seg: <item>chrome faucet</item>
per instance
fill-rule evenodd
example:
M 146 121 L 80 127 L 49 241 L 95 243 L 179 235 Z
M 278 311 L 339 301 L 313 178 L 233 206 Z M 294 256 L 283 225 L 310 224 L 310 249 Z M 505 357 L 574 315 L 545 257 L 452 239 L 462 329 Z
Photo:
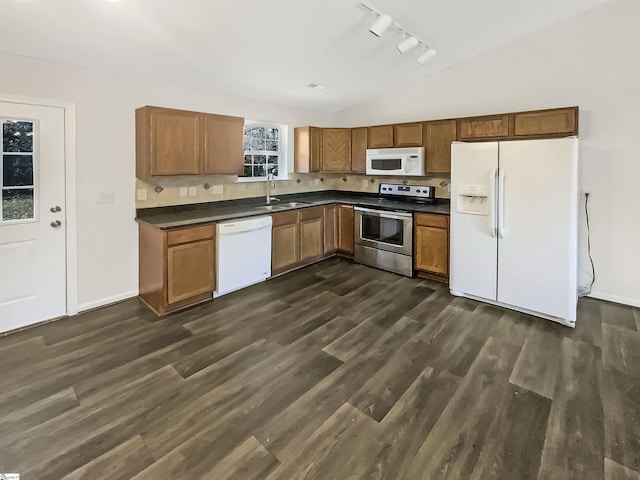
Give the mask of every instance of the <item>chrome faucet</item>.
M 267 188 L 266 203 L 269 204 L 273 201 L 277 201 L 281 200 L 275 197 L 271 197 L 271 189 L 275 189 L 276 187 L 274 175 L 270 172 L 267 177 Z

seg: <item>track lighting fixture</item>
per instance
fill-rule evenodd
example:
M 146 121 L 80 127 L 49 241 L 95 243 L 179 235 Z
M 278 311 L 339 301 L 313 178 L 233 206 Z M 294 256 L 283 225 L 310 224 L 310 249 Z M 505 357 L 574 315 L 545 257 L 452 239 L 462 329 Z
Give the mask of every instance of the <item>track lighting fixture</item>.
M 386 14 L 381 14 L 376 20 L 369 30 L 371 33 L 377 37 L 381 37 L 391 25 L 393 21 L 391 17 Z
M 381 37 L 389 28 L 399 32 L 403 35 L 403 40 L 399 43 L 396 46 L 401 55 L 419 46 L 423 47 L 423 51 L 417 58 L 418 63 L 423 65 L 427 63 L 429 59 L 436 55 L 436 51 L 427 44 L 410 33 L 399 24 L 393 21 L 392 16 L 382 13 L 364 0 L 360 5 L 368 12 L 372 15 L 376 16 L 376 20 L 369 30 L 373 34 L 377 37 Z
M 396 46 L 398 50 L 402 55 L 408 51 L 409 51 L 418 46 L 419 42 L 417 38 L 412 36 L 410 36 L 406 38 Z
M 427 63 L 430 59 L 436 55 L 436 51 L 433 49 L 429 47 L 425 47 L 424 50 L 417 58 L 418 63 L 422 64 L 423 65 Z

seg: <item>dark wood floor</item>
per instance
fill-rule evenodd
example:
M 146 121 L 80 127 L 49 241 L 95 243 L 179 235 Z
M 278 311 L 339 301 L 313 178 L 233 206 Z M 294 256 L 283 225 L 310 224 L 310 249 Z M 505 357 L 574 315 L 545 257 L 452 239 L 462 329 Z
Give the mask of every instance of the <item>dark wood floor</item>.
M 640 316 L 638 310 L 590 299 L 581 299 L 576 330 L 525 315 L 450 296 L 444 285 L 402 277 L 335 258 L 160 320 L 134 300 L 0 338 L 0 472 L 20 472 L 23 479 L 241 479 L 508 479 L 576 479 L 639 480 L 640 473 Z

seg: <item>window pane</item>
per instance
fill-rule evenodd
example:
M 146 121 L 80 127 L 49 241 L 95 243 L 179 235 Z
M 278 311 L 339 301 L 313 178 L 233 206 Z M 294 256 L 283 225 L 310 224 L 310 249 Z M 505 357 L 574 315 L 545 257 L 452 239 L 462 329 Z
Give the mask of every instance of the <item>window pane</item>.
M 253 137 L 251 150 L 256 151 L 264 151 L 265 149 L 265 140 L 263 139 L 254 138 Z
M 15 121 L 8 120 L 3 123 L 3 151 L 8 152 L 33 152 L 33 122 Z
M 278 164 L 278 158 L 280 157 L 271 155 L 269 156 L 268 157 L 268 163 L 274 164 Z
M 244 150 L 247 151 L 251 150 L 251 137 L 245 135 L 244 138 Z
M 266 162 L 266 156 L 264 155 L 254 155 L 254 163 L 257 164 L 265 164 Z
M 33 156 L 29 155 L 3 155 L 3 186 L 29 186 L 33 185 Z
M 276 141 L 271 140 L 267 140 L 266 145 L 266 150 L 271 151 L 278 151 L 278 142 Z
M 277 128 L 270 128 L 266 129 L 266 135 L 267 139 L 272 139 L 276 140 L 279 138 L 278 135 L 279 133 Z
M 251 165 L 252 163 L 252 155 L 245 155 L 244 158 L 244 164 L 247 165 Z
M 265 136 L 265 128 L 263 127 L 255 127 L 251 128 L 251 133 L 254 138 L 264 138 Z
M 34 218 L 34 189 L 15 189 L 11 190 L 2 190 L 2 220 L 22 220 Z
M 271 165 L 267 167 L 269 173 L 273 174 L 275 176 L 279 175 L 278 174 L 278 166 L 276 165 Z
M 261 177 L 266 176 L 265 169 L 265 167 L 263 166 L 256 166 L 255 165 L 253 174 L 254 178 L 256 176 Z
M 244 168 L 244 176 L 249 177 L 253 176 L 252 175 L 252 166 L 250 165 L 245 165 Z

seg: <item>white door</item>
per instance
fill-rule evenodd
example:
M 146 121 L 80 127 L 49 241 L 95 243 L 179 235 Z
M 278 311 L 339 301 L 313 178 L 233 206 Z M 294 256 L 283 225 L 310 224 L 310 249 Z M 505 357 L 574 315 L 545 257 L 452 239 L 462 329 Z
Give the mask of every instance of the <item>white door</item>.
M 498 301 L 507 304 L 564 319 L 569 323 L 574 322 L 576 317 L 577 285 L 578 140 L 574 138 L 561 139 L 500 142 L 500 181 L 502 202 L 499 207 L 500 224 L 498 268 Z
M 497 284 L 497 254 L 495 184 L 498 165 L 498 142 L 484 142 L 482 143 L 453 143 L 452 148 L 450 262 L 450 288 L 453 294 L 465 294 L 495 301 Z
M 0 102 L 0 122 L 2 126 L 2 167 L 0 171 L 1 198 L 0 209 L 0 332 L 6 331 L 52 318 L 63 316 L 66 312 L 66 281 L 65 162 L 64 109 L 59 108 Z

